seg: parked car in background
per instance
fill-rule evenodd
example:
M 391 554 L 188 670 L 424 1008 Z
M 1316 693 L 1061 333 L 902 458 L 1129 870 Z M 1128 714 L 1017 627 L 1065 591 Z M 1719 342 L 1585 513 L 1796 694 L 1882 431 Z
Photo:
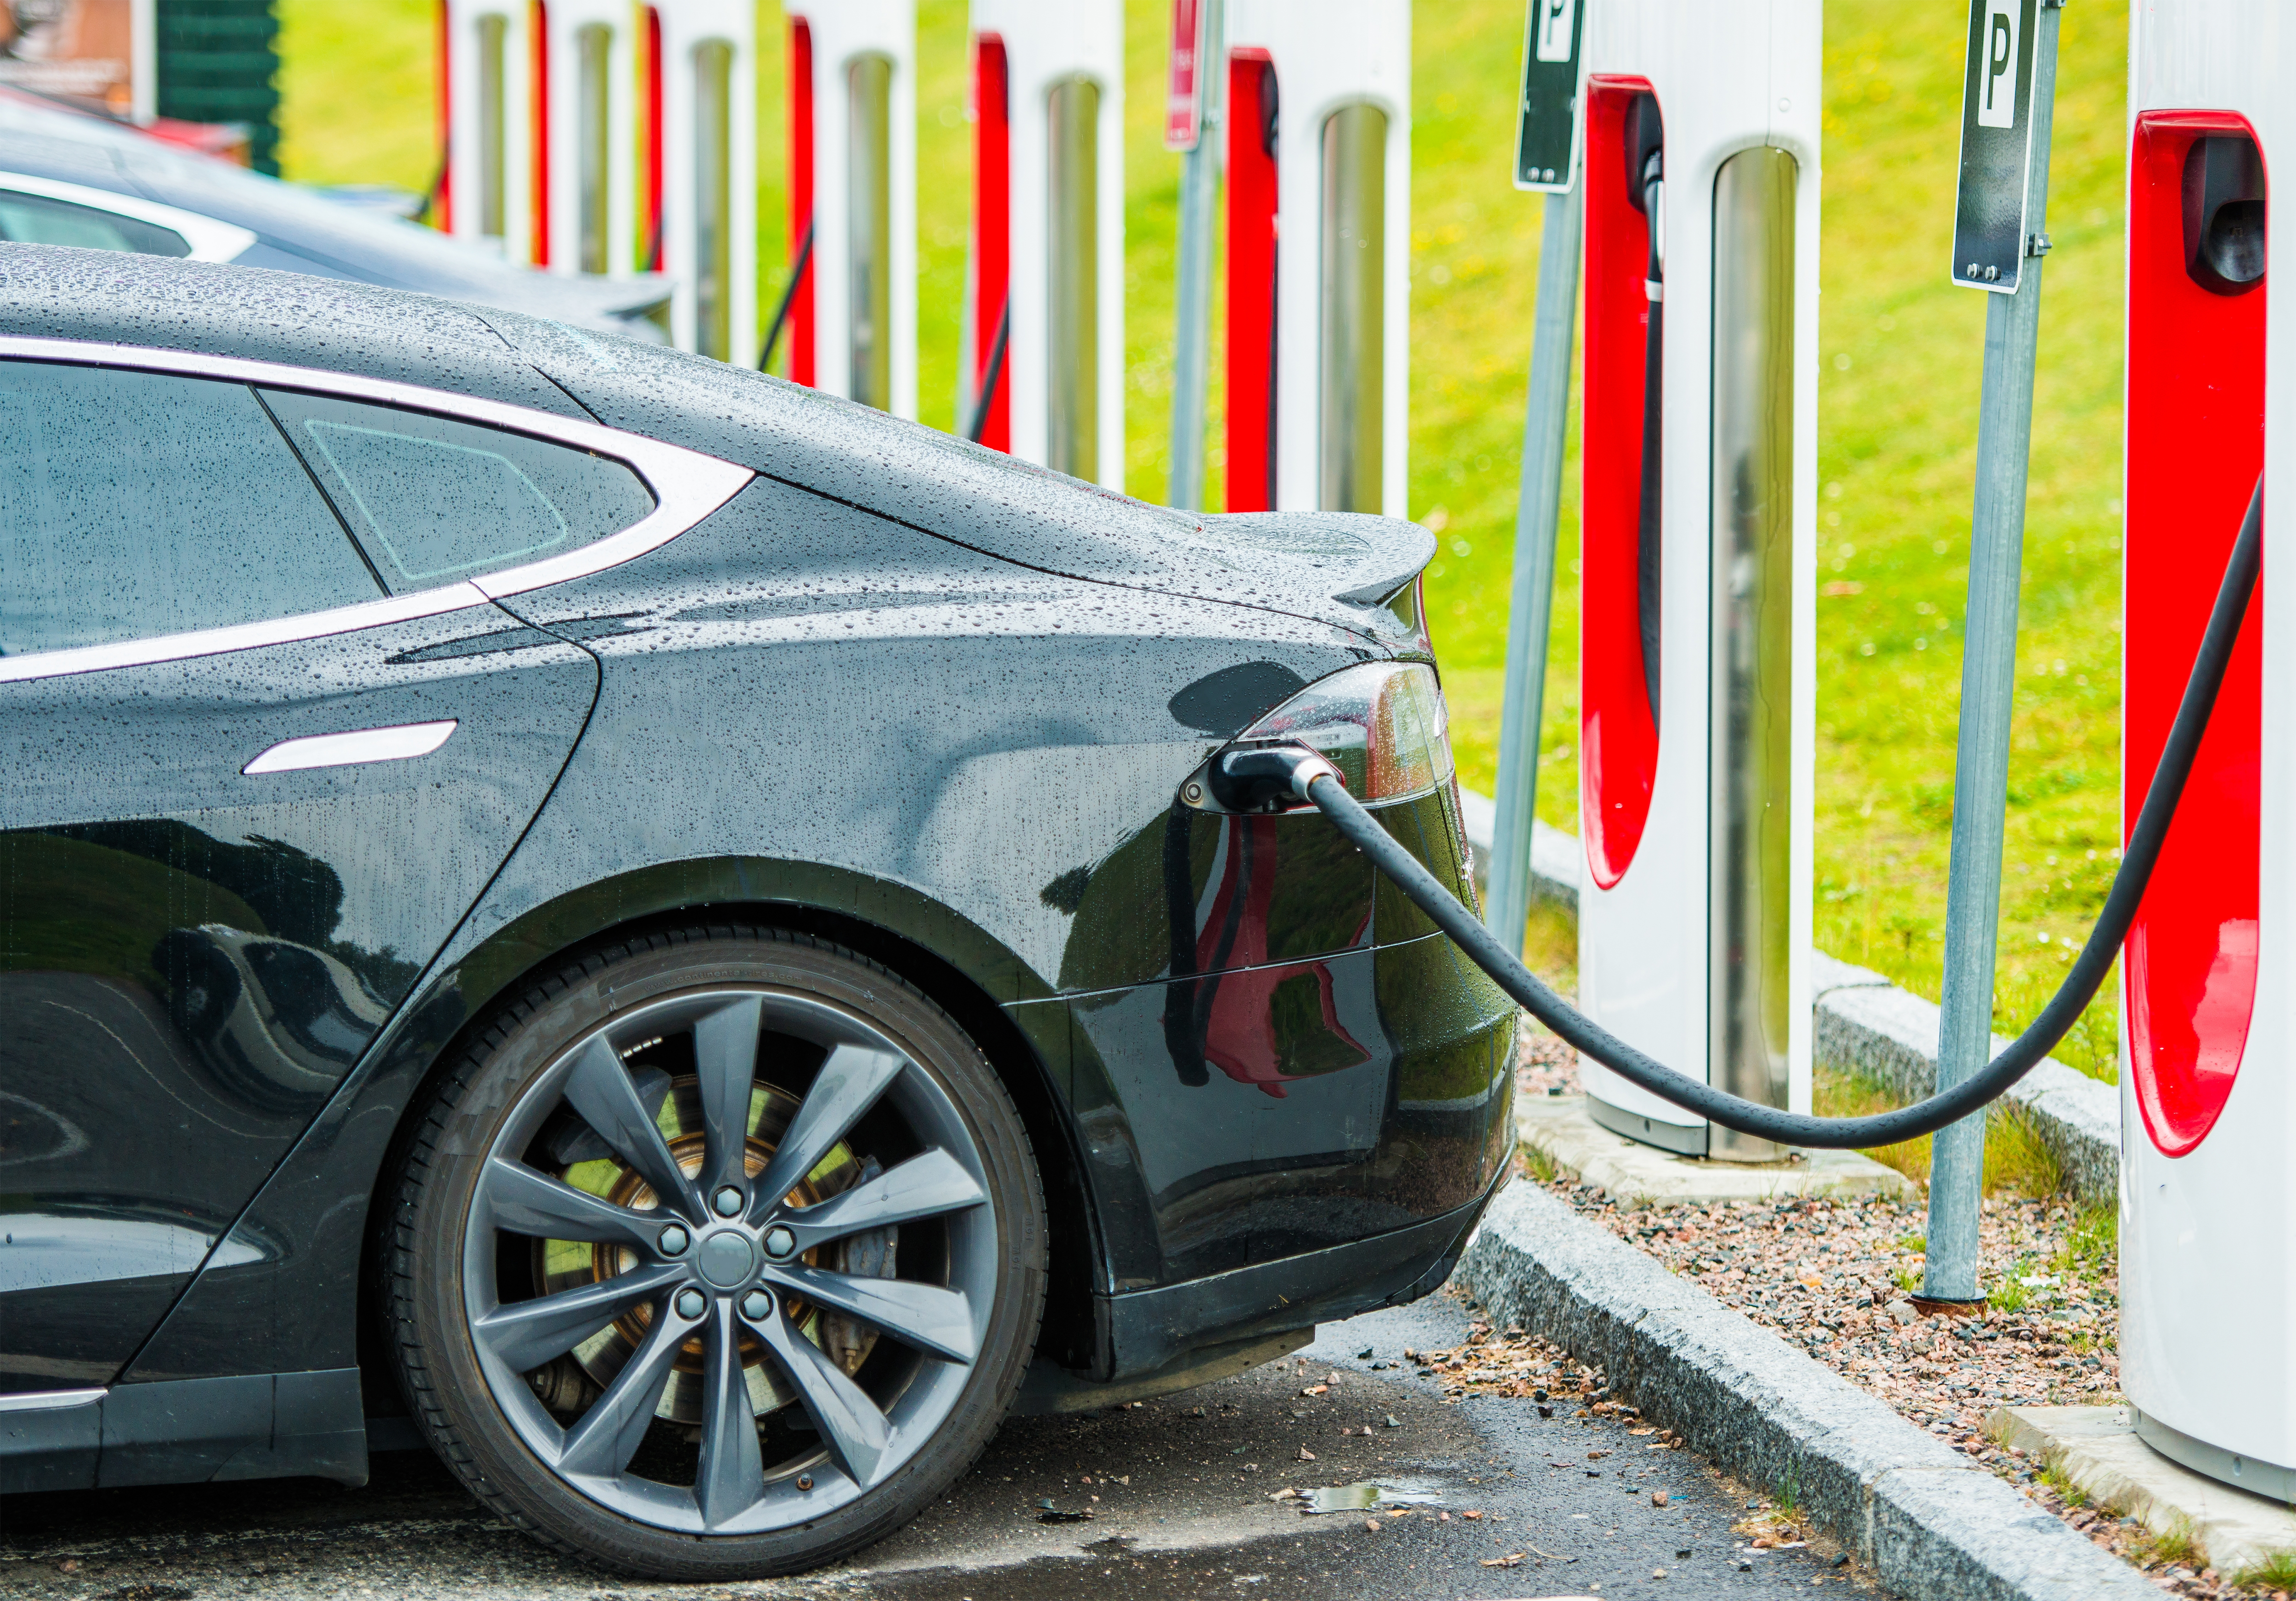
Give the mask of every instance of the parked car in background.
M 0 88 L 0 241 L 132 251 L 283 270 L 437 295 L 659 343 L 667 341 L 670 279 L 652 273 L 623 279 L 556 275 L 508 264 L 478 248 L 366 204 L 348 204 L 146 135 L 132 127 L 17 90 Z
M 1401 519 L 1331 514 L 1210 516 L 1155 507 L 759 373 L 522 316 L 322 279 L 140 255 L 0 245 L 0 1492 L 307 1474 L 363 1482 L 371 1449 L 429 1446 L 496 1512 L 563 1549 L 644 1576 L 717 1581 L 810 1567 L 884 1536 L 947 1490 L 1010 1412 L 1095 1409 L 1225 1376 L 1298 1349 L 1319 1324 L 1426 1294 L 1443 1283 L 1513 1157 L 1516 1006 L 1316 810 L 1231 810 L 1210 766 L 1237 743 L 1309 745 L 1438 879 L 1472 902 L 1442 699 L 1417 587 L 1433 538 Z

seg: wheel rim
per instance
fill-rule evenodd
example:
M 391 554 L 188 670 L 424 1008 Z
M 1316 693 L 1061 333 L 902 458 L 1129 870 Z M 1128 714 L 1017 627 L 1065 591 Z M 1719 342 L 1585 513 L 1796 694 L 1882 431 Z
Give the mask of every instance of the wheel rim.
M 972 1374 L 993 1309 L 998 1250 L 986 1172 L 977 1145 L 949 1092 L 878 1027 L 819 998 L 758 985 L 686 992 L 617 1015 L 565 1049 L 521 1096 L 488 1150 L 464 1222 L 461 1285 L 469 1337 L 491 1396 L 529 1449 L 586 1498 L 636 1521 L 691 1533 L 756 1534 L 818 1519 L 898 1473 L 951 1414 Z

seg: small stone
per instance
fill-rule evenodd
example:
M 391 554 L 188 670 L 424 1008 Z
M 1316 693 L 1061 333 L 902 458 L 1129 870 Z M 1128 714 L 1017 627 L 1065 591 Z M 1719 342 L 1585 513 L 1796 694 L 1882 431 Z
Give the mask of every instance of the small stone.
M 1668 1492 L 1662 1490 L 1651 1491 L 1650 1499 L 1651 1505 L 1654 1507 L 1664 1507 L 1669 1504 L 1669 1497 Z

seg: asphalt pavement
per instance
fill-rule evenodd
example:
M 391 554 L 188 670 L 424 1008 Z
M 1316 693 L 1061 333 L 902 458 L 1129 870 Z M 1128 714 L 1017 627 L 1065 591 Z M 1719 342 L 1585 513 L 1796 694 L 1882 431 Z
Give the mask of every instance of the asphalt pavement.
M 1826 1548 L 1745 1553 L 1732 1525 L 1748 1516 L 1748 1496 L 1687 1451 L 1650 1449 L 1649 1440 L 1562 1405 L 1546 1420 L 1529 1400 L 1473 1397 L 1452 1404 L 1399 1359 L 1404 1349 L 1447 1350 L 1466 1338 L 1469 1312 L 1446 1293 L 1418 1304 L 1329 1326 L 1297 1358 L 1178 1396 L 1088 1416 L 1013 1420 L 947 1499 L 888 1540 L 834 1567 L 795 1579 L 730 1585 L 662 1586 L 606 1577 L 541 1548 L 480 1509 L 426 1454 L 380 1455 L 363 1490 L 299 1481 L 26 1496 L 0 1500 L 0 1594 L 24 1601 L 179 1601 L 226 1596 L 595 1597 L 893 1597 L 904 1601 L 1033 1601 L 1090 1592 L 1098 1601 L 1219 1597 L 1241 1601 L 1403 1598 L 1689 1597 L 1866 1593 L 1869 1585 Z M 1281 1490 L 1381 1484 L 1379 1507 L 1309 1514 Z

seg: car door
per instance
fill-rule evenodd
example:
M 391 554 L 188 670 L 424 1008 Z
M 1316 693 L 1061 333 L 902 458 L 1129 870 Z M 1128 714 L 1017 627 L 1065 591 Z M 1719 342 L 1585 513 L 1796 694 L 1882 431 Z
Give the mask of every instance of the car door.
M 11 359 L 0 365 L 0 1393 L 101 1385 L 134 1353 L 258 1185 L 346 1074 L 513 845 L 570 754 L 596 694 L 594 658 L 514 621 L 467 578 L 600 531 L 516 505 L 513 478 L 546 499 L 547 472 L 488 457 L 482 428 L 416 462 L 385 462 L 392 411 L 373 430 L 332 413 L 372 525 L 398 530 L 407 562 L 387 581 L 254 388 L 211 377 Z M 626 483 L 616 516 L 639 521 L 654 503 Z M 559 448 L 521 437 L 510 454 Z

